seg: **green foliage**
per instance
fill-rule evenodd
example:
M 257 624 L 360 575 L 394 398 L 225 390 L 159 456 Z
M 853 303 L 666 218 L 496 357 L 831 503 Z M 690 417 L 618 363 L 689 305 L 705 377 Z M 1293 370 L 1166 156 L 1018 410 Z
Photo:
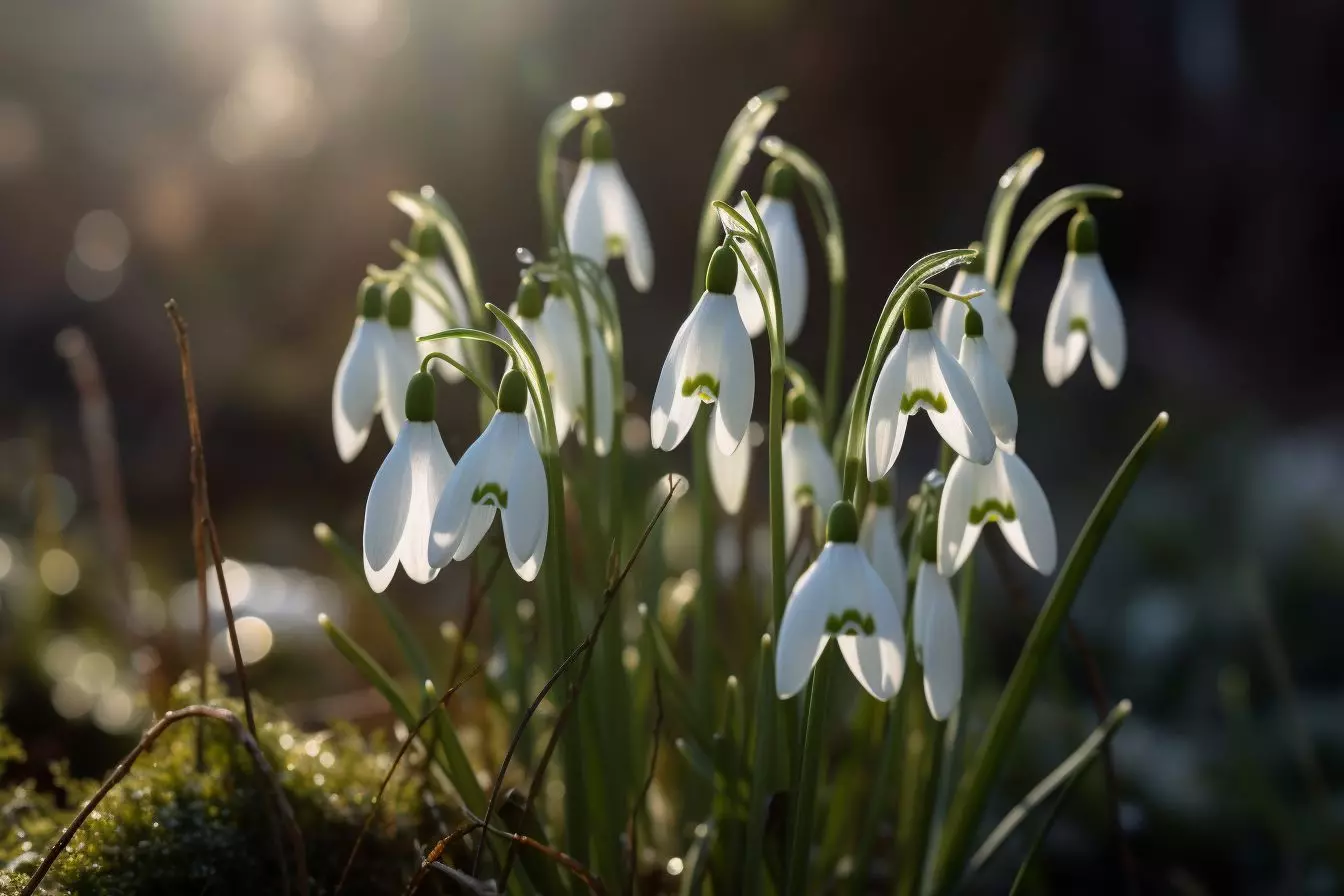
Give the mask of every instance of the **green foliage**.
M 168 729 L 92 814 L 53 867 L 40 892 L 52 894 L 120 894 L 238 892 L 272 893 L 280 889 L 282 856 L 291 875 L 294 867 L 289 845 L 275 833 L 267 790 L 249 755 L 229 727 L 209 719 L 185 721 Z M 260 746 L 278 778 L 305 838 L 311 893 L 332 893 L 392 757 L 382 742 L 368 740 L 348 725 L 315 732 L 301 731 L 278 710 L 254 695 Z M 349 893 L 400 893 L 420 863 L 422 850 L 461 819 L 425 792 L 413 751 L 390 784 L 346 884 Z M 98 782 L 69 782 L 67 807 L 23 784 L 0 794 L 0 896 L 18 895 L 48 848 L 96 787 Z M 174 706 L 189 705 L 197 691 L 195 679 L 186 679 L 173 691 Z M 0 757 L 14 757 L 13 739 L 0 728 Z M 203 733 L 205 772 L 196 771 L 197 730 Z M 216 703 L 241 714 L 237 701 L 223 700 Z M 431 879 L 421 892 L 433 892 L 439 881 Z

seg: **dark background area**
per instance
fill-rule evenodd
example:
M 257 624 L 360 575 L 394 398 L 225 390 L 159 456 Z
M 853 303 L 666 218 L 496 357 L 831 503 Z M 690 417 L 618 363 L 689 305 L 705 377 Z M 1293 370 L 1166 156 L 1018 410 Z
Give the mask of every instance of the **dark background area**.
M 668 341 L 686 310 L 699 203 L 723 131 L 747 96 L 780 83 L 791 95 L 768 130 L 809 151 L 829 173 L 844 212 L 850 273 L 845 388 L 857 373 L 881 301 L 916 257 L 977 239 L 997 174 L 1032 145 L 1047 152 L 1018 215 L 1055 188 L 1084 180 L 1122 187 L 1123 201 L 1095 204 L 1105 258 L 1126 313 L 1131 364 L 1117 392 L 1102 393 L 1087 365 L 1058 392 L 1046 388 L 1039 361 L 1044 318 L 1064 251 L 1062 224 L 1045 236 L 1025 268 L 1014 313 L 1020 339 L 1014 385 L 1022 415 L 1020 447 L 1053 501 L 1064 550 L 1118 462 L 1159 409 L 1171 412 L 1171 430 L 1101 554 L 1075 611 L 1113 695 L 1134 698 L 1137 716 L 1115 742 L 1127 832 L 1151 889 L 1164 892 L 1335 892 L 1344 774 L 1344 668 L 1334 636 L 1344 618 L 1344 384 L 1334 272 L 1344 210 L 1343 6 L 1335 2 L 1044 0 L 1030 3 L 568 2 L 357 0 L 127 0 L 121 3 L 9 1 L 0 15 L 0 526 L 10 563 L 0 565 L 0 601 L 13 590 L 33 524 L 32 478 L 53 471 L 79 496 L 67 536 L 97 549 L 74 387 L 53 342 L 64 327 L 85 329 L 101 360 L 115 411 L 135 555 L 148 588 L 165 595 L 191 574 L 186 437 L 175 348 L 161 305 L 175 297 L 192 326 L 214 505 L 229 552 L 247 561 L 334 576 L 310 532 L 317 519 L 354 535 L 383 440 L 348 467 L 338 461 L 330 432 L 330 390 L 365 264 L 394 265 L 387 240 L 405 235 L 405 219 L 386 202 L 386 191 L 435 184 L 465 223 L 489 299 L 506 305 L 516 282 L 515 246 L 537 247 L 536 139 L 546 113 L 573 94 L 620 89 L 629 102 L 610 114 L 620 160 L 648 218 L 658 262 L 654 290 L 642 297 L 621 285 L 633 412 L 644 415 Z M 1000 677 L 1009 671 L 1028 623 L 988 587 L 974 661 Z M 1095 818 L 1091 838 L 1061 822 L 1053 841 L 1060 881 L 1116 861 Z M 809 233 L 814 290 L 797 358 L 819 373 L 825 352 L 823 264 Z M 1068 750 L 1067 739 L 1029 738 L 1007 792 L 1019 795 Z M 902 453 L 903 494 L 933 457 L 930 440 Z M 447 422 L 444 437 L 455 456 L 475 433 Z M 323 694 L 327 683 L 292 680 L 285 692 Z M 755 192 L 763 163 L 756 160 L 742 185 Z M 1086 719 L 1086 695 L 1072 684 L 1072 698 Z M 1025 582 L 1038 602 L 1046 583 Z

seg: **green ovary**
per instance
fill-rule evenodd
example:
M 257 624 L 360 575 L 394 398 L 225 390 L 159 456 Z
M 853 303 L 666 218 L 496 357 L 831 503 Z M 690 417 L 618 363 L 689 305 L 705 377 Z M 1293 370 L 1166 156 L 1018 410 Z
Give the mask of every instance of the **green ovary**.
M 1089 334 L 1089 328 L 1088 321 L 1082 317 L 1075 316 L 1070 319 L 1069 324 L 1069 332 L 1080 332 L 1086 335 Z
M 927 389 L 920 388 L 910 393 L 902 394 L 900 406 L 901 413 L 910 414 L 921 402 L 928 408 L 939 413 L 946 412 L 948 404 L 945 396 L 940 391 L 936 395 Z
M 613 235 L 608 235 L 605 241 L 607 252 L 610 257 L 623 257 L 625 246 L 624 240 L 619 236 Z
M 501 509 L 507 509 L 508 503 L 508 492 L 497 483 L 489 482 L 477 486 L 472 495 L 472 503 L 477 505 L 482 504 L 493 505 Z
M 1011 501 L 1005 504 L 994 498 L 991 498 L 971 508 L 969 514 L 969 520 L 972 525 L 979 525 L 989 519 L 1006 522 L 1014 522 L 1017 518 L 1015 508 Z
M 875 631 L 875 624 L 870 614 L 861 614 L 857 609 L 849 608 L 838 616 L 832 614 L 828 615 L 826 625 L 826 633 L 833 636 L 840 635 L 873 635 Z
M 704 402 L 709 403 L 717 400 L 719 392 L 719 381 L 709 373 L 700 373 L 684 380 L 681 387 L 683 397 L 697 396 Z
M 807 484 L 802 484 L 795 489 L 793 496 L 795 503 L 801 506 L 811 505 L 815 503 L 815 494 L 811 485 Z

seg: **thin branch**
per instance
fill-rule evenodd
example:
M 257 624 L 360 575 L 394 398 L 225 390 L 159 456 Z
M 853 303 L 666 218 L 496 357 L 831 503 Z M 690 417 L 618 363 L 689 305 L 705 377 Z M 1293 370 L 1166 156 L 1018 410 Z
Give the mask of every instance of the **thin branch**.
M 448 847 L 461 838 L 481 828 L 481 824 L 477 822 L 469 822 L 461 825 L 437 843 L 426 856 L 416 874 L 409 883 L 404 896 L 412 896 L 418 889 L 429 869 L 438 864 L 439 860 Z
M 441 708 L 446 710 L 448 703 L 454 694 L 481 671 L 482 666 L 478 665 L 464 677 L 453 684 L 419 720 L 403 741 L 371 802 L 369 812 L 352 848 L 334 893 L 338 896 L 343 890 L 359 850 L 376 816 L 383 796 L 398 766 L 423 727 Z
M 209 515 L 207 505 L 207 512 L 202 522 L 205 527 L 214 561 L 218 586 L 225 614 L 236 672 L 238 676 L 248 727 L 254 739 L 257 735 L 249 687 L 237 633 L 234 614 L 228 591 L 222 564 L 224 559 L 218 538 L 218 534 L 213 520 Z
M 269 764 L 255 738 L 248 733 L 234 713 L 219 707 L 196 705 L 168 712 L 148 729 L 134 748 L 116 767 L 96 793 L 81 809 L 48 853 L 20 896 L 32 896 L 56 860 L 100 803 L 131 770 L 136 760 L 151 748 L 160 736 L 172 725 L 190 718 L 212 719 L 226 723 L 250 754 L 258 773 L 268 785 L 272 798 L 272 810 L 278 812 L 283 823 L 293 851 L 299 896 L 306 896 L 308 889 L 308 875 L 303 837 L 279 780 Z M 289 890 L 284 847 L 276 833 L 279 868 L 286 879 L 284 890 Z M 273 824 L 276 819 L 268 812 Z
M 1100 756 L 1105 779 L 1113 839 L 1125 877 L 1126 891 L 1131 894 L 1138 893 L 1136 864 L 1125 835 L 1120 817 L 1118 780 L 1114 768 L 1110 742 L 1103 743 Z M 1066 621 L 1066 632 L 1071 645 L 1082 661 L 1087 685 L 1094 709 L 1099 721 L 1104 723 L 1113 704 L 1106 689 L 1093 653 L 1086 638 L 1070 617 Z M 1029 619 L 1033 614 L 1031 602 L 1008 554 L 1006 543 L 1000 533 L 987 531 L 983 540 L 1002 584 L 1014 606 Z
M 646 805 L 648 796 L 654 781 L 659 751 L 661 726 L 664 720 L 664 713 L 659 672 L 655 667 L 653 679 L 653 691 L 656 709 L 652 735 L 652 747 L 648 773 L 638 799 L 633 804 L 627 831 L 627 840 L 630 852 L 630 874 L 627 882 L 626 893 L 634 896 L 638 874 L 639 861 L 637 829 L 640 810 Z
M 584 661 L 570 691 L 569 700 L 572 704 L 584 682 L 590 663 L 591 651 L 616 595 L 654 528 L 676 493 L 674 480 L 669 474 L 667 494 L 646 526 L 629 559 L 616 577 L 611 581 L 603 595 L 602 605 L 593 627 L 581 643 L 566 657 L 539 691 L 518 725 L 498 772 L 487 804 L 483 825 L 488 827 L 509 765 L 528 724 L 551 689 L 581 655 Z M 551 734 L 552 743 L 547 746 L 547 754 L 551 751 L 567 717 L 567 710 L 561 713 Z M 487 837 L 482 837 L 477 845 L 471 869 L 473 876 L 477 873 Z M 530 810 L 532 796 L 529 792 L 529 802 L 524 811 Z
M 480 824 L 484 831 L 510 840 L 512 845 L 519 845 L 531 848 L 563 866 L 587 886 L 590 891 L 598 896 L 605 896 L 606 891 L 601 879 L 576 859 L 560 850 L 525 835 L 496 828 L 476 818 L 467 809 L 467 816 Z

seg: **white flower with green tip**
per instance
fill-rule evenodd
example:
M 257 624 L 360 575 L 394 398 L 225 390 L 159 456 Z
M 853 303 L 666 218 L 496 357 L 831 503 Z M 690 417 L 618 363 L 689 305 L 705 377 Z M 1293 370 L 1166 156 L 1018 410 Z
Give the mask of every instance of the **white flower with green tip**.
M 786 344 L 791 344 L 801 331 L 807 308 L 808 266 L 794 200 L 797 188 L 797 174 L 791 165 L 777 159 L 767 168 L 762 198 L 756 207 L 773 249 L 780 289 L 780 300 L 783 319 L 783 334 Z M 739 310 L 749 335 L 754 338 L 766 331 L 766 320 L 760 299 L 745 270 L 739 272 L 735 292 Z M 770 300 L 771 282 L 758 255 L 748 244 L 744 249 L 752 271 Z M 740 202 L 735 209 L 750 222 L 750 218 L 745 202 Z
M 339 456 L 346 462 L 353 460 L 365 445 L 375 415 L 380 415 L 390 441 L 395 441 L 403 425 L 402 400 L 408 383 L 417 370 L 420 358 L 414 337 L 409 329 L 412 303 L 409 293 L 401 287 L 394 288 L 384 302 L 384 286 L 366 278 L 361 288 L 359 313 L 349 341 L 338 366 L 333 387 L 332 415 L 334 436 Z
M 439 570 L 429 564 L 425 548 L 436 501 L 455 467 L 434 421 L 434 381 L 432 375 L 417 372 L 407 385 L 404 403 L 406 422 L 374 478 L 366 505 L 363 535 L 363 565 L 369 585 L 376 592 L 382 592 L 390 582 L 399 562 L 411 579 L 423 583 L 433 580 Z
M 1005 376 L 1010 375 L 1014 366 L 1017 340 L 1015 329 L 1009 317 L 998 304 L 997 292 L 984 276 L 984 260 L 982 254 L 959 268 L 949 291 L 963 295 L 983 289 L 983 294 L 970 300 L 969 307 L 979 313 L 983 321 L 984 337 L 995 360 Z M 953 299 L 945 299 L 938 311 L 937 328 L 940 339 L 950 348 L 958 345 L 964 331 L 967 304 Z M 979 243 L 973 243 L 970 248 L 983 250 Z
M 958 611 L 948 579 L 939 573 L 931 555 L 927 553 L 917 572 L 912 614 L 913 644 L 923 672 L 924 693 L 931 714 L 936 721 L 948 718 L 960 701 L 963 684 L 963 648 Z
M 840 499 L 841 482 L 831 455 L 822 442 L 820 434 L 811 419 L 810 402 L 802 393 L 794 393 L 788 399 L 788 419 L 782 433 L 781 450 L 786 550 L 792 550 L 799 537 L 803 515 L 809 509 L 813 510 L 816 523 L 815 531 L 820 532 L 823 527 L 822 514 Z
M 896 345 L 884 361 L 873 390 L 866 431 L 866 464 L 869 481 L 876 481 L 892 468 L 901 449 L 909 417 L 925 410 L 940 436 L 955 452 L 978 464 L 988 463 L 995 451 L 994 435 L 968 376 L 932 329 L 932 312 L 926 290 L 914 289 L 904 309 L 904 328 Z
M 706 277 L 706 291 L 678 330 L 661 371 L 650 414 L 651 441 L 655 449 L 672 450 L 686 437 L 702 404 L 713 404 L 714 438 L 717 449 L 726 455 L 736 451 L 747 431 L 754 399 L 755 373 L 751 345 L 732 290 L 736 282 L 738 262 L 731 248 L 721 246 L 712 254 Z
M 737 515 L 742 509 L 748 489 L 753 454 L 756 446 L 753 442 L 759 442 L 759 424 L 750 424 L 747 436 L 733 453 L 725 454 L 711 441 L 708 457 L 711 482 L 718 499 L 726 514 Z
M 1057 557 L 1057 539 L 1055 525 L 1048 501 L 1038 481 L 1023 461 L 1008 449 L 1000 449 L 988 465 L 975 465 L 957 457 L 951 466 L 942 492 L 937 533 L 937 566 L 943 576 L 951 576 L 966 562 L 984 526 L 996 522 L 1007 542 L 1023 561 L 1043 575 L 1053 573 Z
M 1099 253 L 1096 223 L 1092 215 L 1079 211 L 1070 222 L 1069 247 L 1060 281 L 1053 296 L 1046 319 L 1043 359 L 1045 378 L 1051 386 L 1059 386 L 1076 371 L 1089 347 L 1094 370 L 1101 386 L 1113 390 L 1119 383 L 1125 368 L 1127 351 L 1124 319 L 1119 302 Z
M 900 690 L 904 671 L 906 639 L 902 619 L 894 599 L 858 544 L 858 520 L 852 505 L 842 500 L 831 507 L 827 523 L 827 542 L 814 563 L 799 578 L 786 605 L 776 648 L 776 688 L 778 697 L 785 700 L 800 692 L 828 643 L 834 638 L 852 674 L 869 694 L 880 700 L 888 700 Z
M 589 121 L 583 134 L 583 153 L 574 184 L 568 195 L 564 211 L 565 236 L 571 252 L 588 257 L 605 267 L 609 257 L 624 257 L 631 284 L 641 293 L 651 289 L 654 273 L 654 257 L 646 223 L 639 205 L 614 155 L 610 126 L 602 119 L 596 118 Z
M 907 572 L 900 545 L 895 509 L 892 505 L 890 482 L 884 477 L 874 483 L 860 529 L 859 541 L 875 570 L 892 595 L 900 615 L 904 618 L 907 599 Z
M 409 274 L 407 281 L 413 297 L 411 330 L 417 338 L 437 333 L 455 327 L 469 327 L 472 323 L 465 296 L 443 253 L 443 241 L 437 226 L 421 222 L 413 226 L 411 236 L 412 247 L 420 259 L 419 264 L 402 266 Z M 466 342 L 455 339 L 440 343 L 417 343 L 422 361 L 431 352 L 442 352 L 465 366 L 469 363 Z M 464 380 L 464 374 L 457 368 L 440 360 L 431 361 L 430 368 L 450 384 Z
M 498 391 L 498 409 L 484 431 L 464 453 L 442 490 L 427 540 L 429 565 L 440 568 L 453 560 L 463 560 L 473 552 L 492 524 L 497 512 L 501 518 L 507 552 L 514 569 L 522 579 L 532 581 L 540 569 L 547 542 L 549 511 L 546 473 L 525 416 L 529 389 L 522 373 L 514 369 L 505 373 Z
M 991 346 L 985 333 L 984 323 L 980 313 L 972 308 L 963 317 L 964 334 L 961 338 L 958 361 L 971 383 L 998 445 L 1010 451 L 1014 448 L 1018 425 L 1018 413 L 1012 391 L 1002 370 L 995 359 Z

